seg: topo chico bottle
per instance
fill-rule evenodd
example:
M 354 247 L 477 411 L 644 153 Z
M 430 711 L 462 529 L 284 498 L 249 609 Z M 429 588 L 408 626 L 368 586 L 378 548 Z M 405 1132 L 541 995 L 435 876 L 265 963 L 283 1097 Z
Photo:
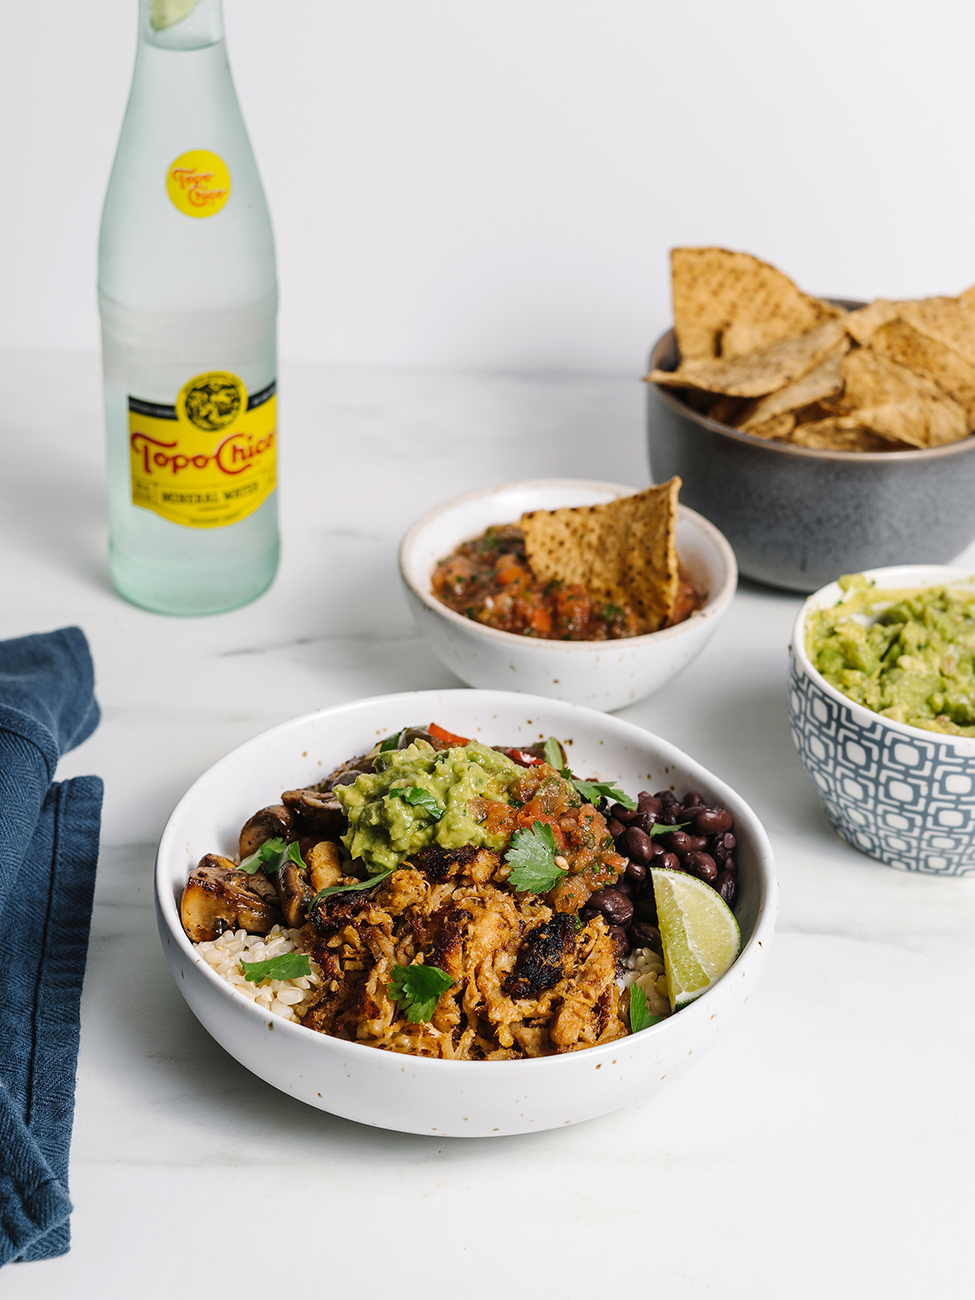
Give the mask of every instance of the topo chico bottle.
M 276 484 L 276 333 L 277 291 L 273 237 L 265 198 L 231 78 L 224 41 L 220 0 L 140 0 L 139 40 L 132 86 L 103 212 L 99 253 L 99 286 L 108 448 L 110 547 L 113 580 L 120 594 L 144 608 L 172 614 L 202 614 L 235 608 L 259 595 L 273 581 L 278 559 Z

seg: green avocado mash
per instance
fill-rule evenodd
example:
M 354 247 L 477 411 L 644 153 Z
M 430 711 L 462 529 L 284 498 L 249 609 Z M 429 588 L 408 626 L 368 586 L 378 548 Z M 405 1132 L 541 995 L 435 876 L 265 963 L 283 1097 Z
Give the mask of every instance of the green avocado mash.
M 341 838 L 353 859 L 363 859 L 369 866 L 387 870 L 395 868 L 412 853 L 432 845 L 453 849 L 467 844 L 499 850 L 505 845 L 508 836 L 492 834 L 469 813 L 468 800 L 477 797 L 508 803 L 508 788 L 523 770 L 504 755 L 472 740 L 466 746 L 437 751 L 422 740 L 402 749 L 378 754 L 375 774 L 361 774 L 354 784 L 336 787 L 334 791 L 348 817 L 350 830 Z
M 813 664 L 828 682 L 850 698 L 887 718 L 924 729 L 954 735 L 975 736 L 975 593 L 944 587 L 879 591 L 860 574 L 839 579 L 845 596 L 836 606 L 813 613 L 807 621 L 806 649 Z

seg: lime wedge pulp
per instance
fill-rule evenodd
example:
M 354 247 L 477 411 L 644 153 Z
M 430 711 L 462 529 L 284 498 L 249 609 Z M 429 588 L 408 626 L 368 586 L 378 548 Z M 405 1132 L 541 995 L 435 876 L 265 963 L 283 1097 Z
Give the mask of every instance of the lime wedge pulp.
M 664 964 L 672 1009 L 677 1010 L 700 996 L 724 974 L 741 952 L 741 936 L 738 924 L 731 910 L 718 893 L 706 883 L 682 871 L 656 868 L 651 870 L 663 951 Z

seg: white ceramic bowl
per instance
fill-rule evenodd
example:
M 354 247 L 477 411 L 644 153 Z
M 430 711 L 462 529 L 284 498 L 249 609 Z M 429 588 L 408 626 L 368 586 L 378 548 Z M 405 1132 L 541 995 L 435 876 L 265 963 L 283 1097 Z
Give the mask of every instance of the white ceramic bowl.
M 416 621 L 430 648 L 449 669 L 471 686 L 536 694 L 604 710 L 617 710 L 660 689 L 698 656 L 727 610 L 738 584 L 735 554 L 721 533 L 699 514 L 681 505 L 678 512 L 677 541 L 678 556 L 697 587 L 708 593 L 704 607 L 683 623 L 648 635 L 605 642 L 567 642 L 530 638 L 490 628 L 454 612 L 432 595 L 431 578 L 436 565 L 462 542 L 478 536 L 491 524 L 517 522 L 525 511 L 604 503 L 638 489 L 595 481 L 547 479 L 519 482 L 473 492 L 439 505 L 416 522 L 405 535 L 400 548 L 400 571 Z
M 959 875 L 975 873 L 975 738 L 946 736 L 887 719 L 852 701 L 824 679 L 812 665 L 805 648 L 807 618 L 812 611 L 837 604 L 843 593 L 835 581 L 808 597 L 794 624 L 790 660 L 789 715 L 793 738 L 803 763 L 816 785 L 832 826 L 854 847 L 894 868 L 930 874 Z M 865 571 L 880 589 L 951 585 L 975 587 L 975 575 L 966 570 L 937 565 L 884 567 Z
M 383 696 L 328 709 L 288 721 L 246 742 L 210 768 L 187 792 L 167 822 L 157 853 L 155 888 L 160 937 L 177 987 L 203 1026 L 238 1061 L 277 1088 L 316 1107 L 373 1126 L 424 1134 L 474 1137 L 537 1131 L 582 1121 L 617 1109 L 648 1093 L 696 1059 L 740 1009 L 764 967 L 776 914 L 776 884 L 770 844 L 754 813 L 737 794 L 674 747 L 629 723 L 564 703 L 507 693 L 459 689 Z M 619 780 L 629 792 L 667 787 L 700 790 L 708 800 L 727 806 L 735 817 L 740 897 L 736 906 L 744 947 L 736 964 L 698 1002 L 646 1031 L 608 1044 L 555 1057 L 506 1062 L 455 1062 L 411 1057 L 334 1039 L 259 1010 L 203 962 L 181 928 L 178 903 L 188 872 L 206 851 L 234 854 L 240 826 L 254 810 L 277 800 L 282 790 L 314 782 L 348 756 L 359 753 L 391 730 L 432 721 L 487 743 L 526 744 L 553 733 L 569 743 L 575 771 Z

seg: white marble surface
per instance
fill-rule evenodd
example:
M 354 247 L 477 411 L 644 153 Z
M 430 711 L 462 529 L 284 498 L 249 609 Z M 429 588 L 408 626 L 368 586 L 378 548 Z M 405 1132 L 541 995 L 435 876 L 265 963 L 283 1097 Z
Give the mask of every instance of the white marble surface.
M 315 707 L 384 691 L 456 684 L 420 644 L 398 587 L 393 547 L 410 520 L 437 500 L 486 482 L 553 473 L 645 484 L 641 386 L 620 380 L 483 377 L 285 367 L 282 376 L 283 565 L 274 588 L 248 609 L 195 622 L 150 615 L 118 600 L 107 582 L 98 368 L 95 358 L 4 356 L 1 361 L 3 636 L 80 623 L 92 643 L 104 720 L 94 737 L 62 762 L 62 775 L 96 771 L 106 780 L 103 839 L 84 999 L 71 1179 L 74 1248 L 61 1260 L 4 1268 L 0 1291 L 9 1298 L 234 1295 L 258 1278 L 264 1294 L 445 1296 L 642 1294 L 665 1297 L 958 1297 L 970 1291 L 969 1239 L 975 1146 L 970 1082 L 975 1072 L 975 880 L 913 879 L 875 863 L 835 839 L 791 744 L 785 714 L 786 643 L 798 598 L 744 585 L 712 644 L 671 690 L 622 714 L 677 743 L 742 792 L 763 818 L 779 857 L 781 922 L 763 983 L 738 1022 L 706 1057 L 648 1103 L 573 1129 L 501 1140 L 441 1141 L 360 1128 L 279 1095 L 225 1055 L 193 1020 L 167 973 L 154 929 L 150 872 L 155 842 L 178 795 L 220 754 L 265 726 Z

